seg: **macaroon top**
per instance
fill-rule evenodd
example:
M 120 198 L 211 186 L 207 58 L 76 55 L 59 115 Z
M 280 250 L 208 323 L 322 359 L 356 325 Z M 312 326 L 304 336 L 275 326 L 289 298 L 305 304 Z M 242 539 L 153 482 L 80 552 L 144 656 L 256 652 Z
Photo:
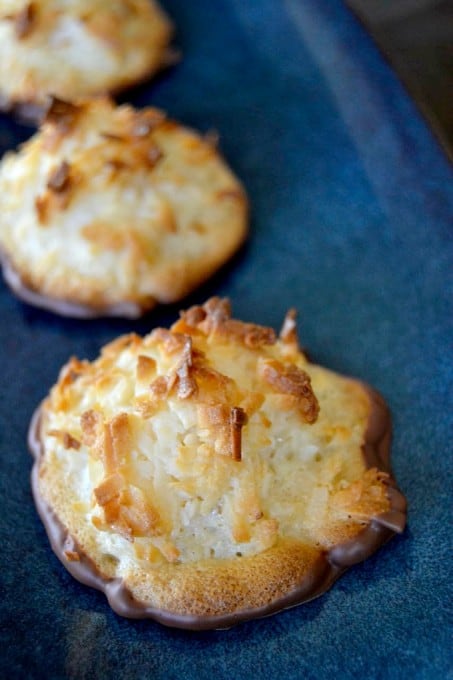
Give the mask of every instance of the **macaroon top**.
M 245 237 L 248 220 L 247 202 L 244 190 L 210 140 L 167 118 L 165 112 L 152 108 L 137 110 L 128 105 L 118 106 L 105 97 L 73 104 L 53 98 L 40 131 L 15 153 L 6 154 L 0 165 L 0 192 L 3 198 L 0 219 L 0 248 L 9 268 L 14 270 L 20 285 L 10 275 L 7 279 L 13 289 L 31 302 L 64 314 L 79 316 L 116 314 L 135 317 L 159 302 L 172 302 L 181 298 L 206 279 L 234 253 Z
M 73 548 L 60 548 L 59 557 L 71 567 L 86 556 L 102 579 L 120 579 L 139 607 L 149 607 L 174 614 L 182 626 L 186 617 L 207 617 L 207 627 L 239 610 L 245 617 L 314 580 L 313 574 L 331 550 L 359 538 L 371 523 L 381 517 L 386 524 L 392 507 L 389 473 L 369 464 L 364 455 L 364 442 L 376 440 L 369 427 L 375 397 L 361 384 L 310 363 L 298 347 L 294 313 L 289 311 L 279 337 L 269 328 L 231 318 L 229 301 L 213 298 L 203 305 L 189 308 L 169 330 L 158 328 L 143 338 L 131 333 L 104 347 L 99 358 L 92 362 L 71 359 L 40 410 L 37 496 L 52 512 L 74 541 Z

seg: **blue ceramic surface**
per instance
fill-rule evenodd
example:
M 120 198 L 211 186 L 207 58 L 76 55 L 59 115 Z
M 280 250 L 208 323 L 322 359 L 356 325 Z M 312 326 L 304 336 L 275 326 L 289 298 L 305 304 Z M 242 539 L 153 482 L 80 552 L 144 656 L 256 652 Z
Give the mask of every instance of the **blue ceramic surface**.
M 225 632 L 193 633 L 167 629 L 155 623 L 123 620 L 111 612 L 103 595 L 75 582 L 54 557 L 33 506 L 29 484 L 31 461 L 25 444 L 28 422 L 36 405 L 55 381 L 59 368 L 71 354 L 92 359 L 104 343 L 130 329 L 141 333 L 173 321 L 180 306 L 155 310 L 139 323 L 114 320 L 87 322 L 65 320 L 20 304 L 0 283 L 0 472 L 1 620 L 0 673 L 1 678 L 183 678 L 199 680 L 249 678 L 453 678 L 451 639 L 451 532 L 452 351 L 453 177 L 446 160 L 413 104 L 360 25 L 338 0 L 190 0 L 168 0 L 163 3 L 176 22 L 183 61 L 154 82 L 128 93 L 126 99 L 137 105 L 153 104 L 164 107 L 176 118 L 199 129 L 219 131 L 223 153 L 247 187 L 254 210 L 250 241 L 232 263 L 186 302 L 200 302 L 213 293 L 231 297 L 236 316 L 278 327 L 288 306 L 299 308 L 301 340 L 316 361 L 369 382 L 385 395 L 394 416 L 393 468 L 410 506 L 408 529 L 365 563 L 354 567 L 322 598 L 265 620 L 250 622 Z M 12 148 L 32 133 L 0 116 L 0 153 Z

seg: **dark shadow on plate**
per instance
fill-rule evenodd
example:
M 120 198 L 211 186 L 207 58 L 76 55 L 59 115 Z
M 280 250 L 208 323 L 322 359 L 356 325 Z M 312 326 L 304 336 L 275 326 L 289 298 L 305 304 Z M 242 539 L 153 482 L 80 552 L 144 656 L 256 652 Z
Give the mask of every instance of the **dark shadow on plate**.
M 25 142 L 37 131 L 35 126 L 18 121 L 12 114 L 0 113 L 0 157 L 8 151 L 14 150 L 17 146 Z

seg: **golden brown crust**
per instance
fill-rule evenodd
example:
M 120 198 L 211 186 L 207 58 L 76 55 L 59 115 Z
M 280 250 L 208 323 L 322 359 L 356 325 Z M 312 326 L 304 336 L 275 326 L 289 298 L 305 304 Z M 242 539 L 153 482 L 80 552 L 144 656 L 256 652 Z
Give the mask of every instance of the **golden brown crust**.
M 295 349 L 289 363 L 285 340 L 250 346 L 248 339 L 249 324 L 231 320 L 228 302 L 214 299 L 183 314 L 170 330 L 158 329 L 143 339 L 131 334 L 108 345 L 94 363 L 71 360 L 41 408 L 39 430 L 31 426 L 32 447 L 38 458 L 33 492 L 57 553 L 78 578 L 105 590 L 115 610 L 130 616 L 151 616 L 181 627 L 217 627 L 271 612 L 313 597 L 332 582 L 346 565 L 365 557 L 404 525 L 404 506 L 384 462 L 388 443 L 389 417 L 381 401 L 359 382 L 346 379 L 311 364 Z M 316 393 L 316 413 L 311 420 L 300 416 L 300 394 L 306 400 L 308 389 Z M 277 372 L 270 382 L 263 380 L 260 367 L 267 362 Z M 282 406 L 276 388 L 293 399 Z M 363 455 L 371 445 L 374 458 Z
M 217 152 L 197 134 L 167 119 L 161 111 L 150 109 L 137 111 L 128 106 L 116 107 L 107 98 L 70 104 L 54 99 L 40 132 L 16 154 L 7 154 L 0 166 L 0 191 L 4 197 L 0 219 L 0 249 L 3 255 L 5 278 L 15 292 L 27 301 L 67 315 L 81 316 L 116 315 L 138 316 L 159 302 L 172 302 L 186 295 L 218 269 L 241 245 L 247 230 L 247 201 L 240 185 Z M 219 197 L 219 192 L 233 190 L 234 195 Z
M 10 0 L 0 6 L 0 61 L 2 65 L 0 76 L 0 92 L 4 108 L 16 108 L 34 118 L 45 109 L 46 95 L 52 94 L 69 99 L 116 92 L 153 75 L 158 69 L 171 63 L 169 45 L 174 27 L 155 0 L 116 0 L 106 3 L 102 0 L 79 0 L 63 7 L 57 0 L 35 0 L 29 3 L 22 0 Z

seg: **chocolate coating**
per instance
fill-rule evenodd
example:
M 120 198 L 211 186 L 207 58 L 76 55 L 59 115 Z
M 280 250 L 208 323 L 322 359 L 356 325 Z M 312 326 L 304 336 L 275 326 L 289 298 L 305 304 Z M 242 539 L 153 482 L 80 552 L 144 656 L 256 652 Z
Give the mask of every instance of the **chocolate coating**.
M 119 615 L 130 618 L 142 619 L 151 618 L 167 626 L 195 630 L 224 629 L 253 618 L 264 617 L 313 599 L 324 593 L 347 568 L 366 559 L 393 536 L 403 531 L 406 523 L 406 499 L 398 489 L 395 480 L 390 476 L 388 491 L 390 510 L 374 518 L 357 536 L 326 551 L 320 552 L 319 557 L 306 574 L 302 582 L 284 596 L 263 607 L 242 610 L 227 615 L 213 616 L 184 616 L 150 607 L 134 599 L 121 580 L 103 577 L 90 558 L 82 551 L 52 510 L 42 498 L 38 487 L 39 465 L 43 453 L 40 437 L 41 407 L 38 407 L 31 421 L 28 436 L 28 444 L 35 461 L 31 474 L 33 496 L 37 509 L 46 529 L 53 551 L 71 574 L 78 580 L 105 593 L 111 607 Z M 391 474 L 389 458 L 391 435 L 391 421 L 388 409 L 382 397 L 375 391 L 364 385 L 371 399 L 371 412 L 362 449 L 366 468 L 374 467 Z M 65 555 L 66 550 L 77 553 L 80 560 L 69 561 Z

